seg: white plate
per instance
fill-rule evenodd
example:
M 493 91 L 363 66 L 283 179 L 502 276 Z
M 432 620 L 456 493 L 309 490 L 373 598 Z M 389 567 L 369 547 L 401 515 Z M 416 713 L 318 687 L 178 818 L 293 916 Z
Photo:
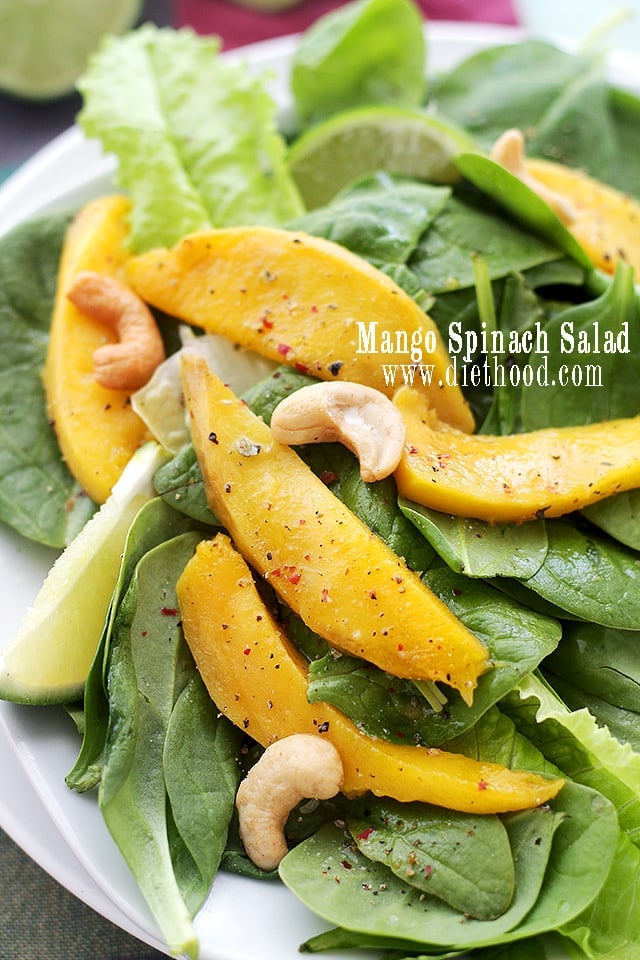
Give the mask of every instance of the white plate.
M 93 795 L 78 795 L 66 789 L 64 778 L 75 760 L 79 742 L 72 724 L 61 709 L 22 707 L 0 702 L 0 768 L 10 771 L 18 759 L 22 773 L 3 777 L 0 786 L 0 825 L 48 872 L 93 908 L 150 945 L 163 950 L 160 933 L 103 822 Z M 216 879 L 207 902 L 196 919 L 202 960 L 299 960 L 299 943 L 326 927 L 279 884 L 257 882 L 221 873 Z M 111 188 L 112 162 L 74 128 L 64 133 L 26 164 L 0 190 L 0 233 L 38 212 L 67 207 Z M 5 528 L 0 529 L 0 601 L 4 625 L 2 644 L 12 637 L 27 606 L 32 602 L 53 559 L 52 551 L 28 543 Z M 523 34 L 511 28 L 469 24 L 432 23 L 429 28 L 429 67 L 432 72 L 449 68 L 460 59 L 488 45 L 518 40 Z M 285 99 L 288 59 L 295 45 L 295 38 L 284 38 L 234 51 L 232 58 L 245 60 L 253 70 L 273 72 L 272 92 L 281 104 Z M 618 83 L 633 88 L 638 86 L 640 64 L 632 57 L 621 55 L 612 59 L 612 77 Z M 348 960 L 347 954 L 325 954 L 326 960 Z M 51 820 L 59 830 L 59 836 L 51 831 Z M 374 955 L 361 952 L 362 960 Z

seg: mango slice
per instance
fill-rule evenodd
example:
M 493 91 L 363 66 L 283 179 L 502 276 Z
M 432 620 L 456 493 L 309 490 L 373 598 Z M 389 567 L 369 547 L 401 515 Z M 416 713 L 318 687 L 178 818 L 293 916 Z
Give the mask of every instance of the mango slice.
M 518 522 L 543 517 L 556 517 L 579 509 L 615 493 L 640 486 L 640 416 L 572 427 L 550 428 L 508 436 L 468 435 L 441 424 L 427 402 L 413 391 L 402 388 L 393 399 L 402 414 L 407 431 L 405 450 L 395 474 L 399 494 L 413 501 L 449 514 L 495 522 Z
M 115 339 L 115 334 L 105 326 L 81 314 L 65 296 L 76 275 L 84 269 L 120 278 L 128 255 L 125 247 L 129 201 L 122 195 L 109 195 L 90 202 L 75 217 L 67 231 L 58 274 L 57 289 L 44 374 L 44 383 L 48 409 L 63 456 L 71 472 L 95 503 L 103 503 L 135 451 L 148 437 L 147 428 L 131 408 L 128 393 L 101 387 L 94 379 L 93 354 L 98 347 Z
M 182 377 L 195 451 L 203 474 L 208 503 L 245 558 L 312 630 L 337 648 L 363 658 L 398 676 L 441 681 L 455 687 L 469 703 L 479 676 L 487 666 L 487 649 L 395 554 L 350 511 L 307 466 L 293 449 L 276 441 L 269 428 L 209 370 L 204 360 L 192 354 L 182 358 Z
M 565 198 L 573 214 L 573 218 L 566 226 L 579 242 L 595 266 L 609 273 L 613 273 L 617 262 L 622 261 L 634 267 L 636 278 L 640 278 L 640 204 L 629 196 L 587 175 L 583 172 L 551 161 L 532 159 L 525 164 L 528 173 L 555 193 Z
M 324 380 L 345 379 L 375 387 L 390 397 L 395 386 L 386 383 L 383 365 L 412 364 L 411 343 L 422 352 L 424 365 L 414 372 L 414 388 L 426 394 L 442 419 L 466 431 L 473 430 L 473 417 L 459 387 L 447 384 L 448 353 L 435 324 L 400 287 L 384 274 L 336 243 L 302 233 L 263 227 L 214 230 L 187 236 L 171 250 L 157 250 L 134 257 L 128 265 L 129 282 L 143 300 L 189 323 L 224 336 L 275 361 L 288 364 Z M 400 368 L 395 369 L 399 384 L 403 379 Z
M 259 594 L 247 565 L 224 534 L 218 534 L 213 541 L 202 541 L 178 581 L 177 593 L 185 636 L 208 691 L 221 712 L 263 746 L 294 733 L 309 733 L 327 737 L 339 751 L 344 767 L 344 794 L 355 797 L 368 791 L 402 801 L 423 801 L 466 812 L 491 813 L 534 807 L 556 795 L 563 781 L 553 780 L 431 748 L 393 744 L 367 736 L 333 706 L 307 702 L 307 671 L 304 659 L 280 629 Z

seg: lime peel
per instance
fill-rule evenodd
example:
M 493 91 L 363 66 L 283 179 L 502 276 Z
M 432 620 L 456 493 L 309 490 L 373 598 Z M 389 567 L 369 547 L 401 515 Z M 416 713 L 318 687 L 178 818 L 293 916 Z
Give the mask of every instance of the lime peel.
M 453 183 L 461 178 L 453 159 L 460 153 L 476 151 L 476 145 L 467 133 L 444 119 L 418 109 L 385 105 L 351 109 L 337 114 L 311 128 L 291 145 L 288 155 L 289 168 L 307 208 L 312 209 L 327 203 L 342 189 L 350 183 L 380 171 L 407 176 L 436 183 Z
M 58 558 L 48 573 L 32 607 L 26 612 L 15 638 L 0 654 L 0 698 L 26 704 L 70 703 L 81 697 L 86 677 L 99 641 L 118 573 L 127 533 L 138 510 L 155 495 L 151 481 L 156 470 L 167 457 L 160 444 L 150 442 L 137 450 L 112 490 L 112 494 Z
M 0 0 L 0 19 L 2 26 L 0 37 L 0 90 L 29 100 L 49 100 L 71 93 L 78 78 L 84 70 L 90 57 L 106 34 L 119 34 L 134 26 L 142 13 L 143 0 L 110 0 L 106 3 L 92 3 L 85 0 Z

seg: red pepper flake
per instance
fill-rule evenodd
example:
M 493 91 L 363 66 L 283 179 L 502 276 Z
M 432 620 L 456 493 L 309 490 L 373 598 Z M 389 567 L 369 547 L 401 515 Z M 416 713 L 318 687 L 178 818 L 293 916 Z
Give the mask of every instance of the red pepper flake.
M 352 869 L 352 865 L 347 859 L 341 861 L 341 864 L 344 869 L 348 870 Z
M 292 348 L 288 345 L 283 343 L 279 343 L 277 347 L 277 351 L 280 355 L 285 357 L 292 352 Z
M 162 616 L 168 617 L 173 616 L 178 616 L 178 611 L 176 608 L 164 607 L 160 609 Z
M 488 789 L 488 784 L 485 780 L 480 780 L 478 783 L 477 788 L 479 791 L 483 791 L 487 789 Z
M 409 454 L 413 455 L 417 455 L 419 451 L 418 452 L 418 448 L 413 445 L 409 447 Z
M 368 593 L 369 599 L 375 600 L 377 599 L 377 595 L 375 591 L 373 590 L 368 591 Z
M 356 836 L 356 840 L 367 840 L 374 831 L 372 827 L 368 827 Z
M 289 582 L 294 585 L 298 584 L 301 578 L 301 574 L 298 572 L 293 572 L 288 578 Z
M 269 317 L 268 313 L 265 313 L 260 319 L 260 324 L 263 329 L 273 329 L 274 325 L 274 321 Z
M 310 368 L 306 365 L 300 362 L 296 362 L 295 364 L 294 362 L 294 369 L 304 374 L 308 373 L 309 369 Z
M 247 656 L 249 655 L 251 651 L 249 647 L 245 647 L 247 648 L 244 648 L 243 653 L 246 657 Z
M 398 643 L 397 648 L 398 651 L 403 651 L 404 649 L 404 647 L 402 643 Z
M 320 474 L 321 481 L 327 485 L 328 485 L 334 482 L 338 479 L 336 474 L 333 471 L 325 470 Z
M 310 562 L 311 558 L 310 554 L 306 553 L 304 556 L 305 561 Z
M 317 314 L 319 311 L 317 305 L 312 305 L 311 308 L 310 307 L 312 313 Z
M 424 872 L 427 877 L 431 876 L 432 872 L 432 866 L 429 864 L 427 864 L 424 869 Z
M 142 638 L 143 637 L 146 637 L 148 635 L 148 631 L 147 630 L 143 630 L 141 633 Z

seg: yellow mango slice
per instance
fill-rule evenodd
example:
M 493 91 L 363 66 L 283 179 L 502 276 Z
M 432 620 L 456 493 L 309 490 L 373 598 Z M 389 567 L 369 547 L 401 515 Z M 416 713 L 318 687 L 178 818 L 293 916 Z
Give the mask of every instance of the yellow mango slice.
M 204 479 L 207 502 L 246 559 L 311 629 L 337 648 L 363 658 L 399 676 L 441 681 L 455 687 L 468 702 L 487 663 L 487 649 L 397 556 L 349 510 L 307 466 L 293 449 L 276 441 L 269 428 L 210 371 L 202 358 L 185 354 L 182 363 L 182 377 L 193 442 Z
M 508 436 L 468 435 L 441 424 L 424 399 L 413 391 L 402 388 L 393 399 L 402 416 L 407 430 L 405 449 L 395 475 L 399 493 L 412 501 L 449 514 L 495 522 L 519 522 L 541 517 L 556 517 L 579 509 L 615 493 L 640 486 L 640 416 L 572 427 L 550 428 Z
M 398 745 L 367 736 L 333 706 L 307 702 L 307 668 L 302 656 L 286 637 L 260 597 L 247 564 L 224 535 L 218 534 L 213 541 L 202 541 L 177 583 L 177 593 L 185 636 L 208 691 L 221 712 L 263 746 L 294 733 L 309 733 L 326 737 L 336 748 L 344 764 L 344 794 L 354 796 L 369 792 L 407 802 L 418 800 L 465 812 L 491 813 L 528 808 L 544 802 L 557 794 L 563 782 L 475 760 L 432 748 Z
M 88 270 L 120 278 L 128 255 L 125 247 L 129 201 L 121 195 L 109 195 L 90 202 L 79 212 L 70 225 L 65 240 L 58 274 L 57 289 L 44 374 L 44 382 L 48 411 L 64 458 L 72 474 L 91 498 L 98 503 L 104 502 L 136 449 L 148 438 L 147 428 L 131 408 L 128 392 L 102 388 L 94 379 L 93 354 L 97 348 L 115 339 L 115 334 L 105 326 L 85 316 L 68 300 L 66 294 L 78 272 Z
M 546 160 L 531 159 L 526 161 L 525 168 L 530 175 L 566 200 L 574 217 L 566 226 L 581 245 L 595 266 L 609 273 L 613 273 L 617 262 L 622 261 L 634 267 L 637 279 L 640 279 L 640 205 L 629 196 L 587 175 L 579 170 Z
M 271 359 L 304 370 L 323 380 L 346 379 L 375 387 L 390 397 L 395 387 L 386 383 L 382 364 L 411 366 L 410 344 L 423 351 L 424 366 L 414 372 L 414 388 L 426 394 L 442 419 L 466 431 L 473 430 L 473 417 L 459 387 L 447 383 L 448 354 L 435 324 L 399 286 L 364 260 L 335 243 L 302 233 L 263 227 L 214 230 L 187 236 L 171 250 L 157 250 L 134 257 L 128 265 L 129 282 L 143 300 L 182 320 L 224 336 Z M 403 377 L 397 368 L 398 383 Z

